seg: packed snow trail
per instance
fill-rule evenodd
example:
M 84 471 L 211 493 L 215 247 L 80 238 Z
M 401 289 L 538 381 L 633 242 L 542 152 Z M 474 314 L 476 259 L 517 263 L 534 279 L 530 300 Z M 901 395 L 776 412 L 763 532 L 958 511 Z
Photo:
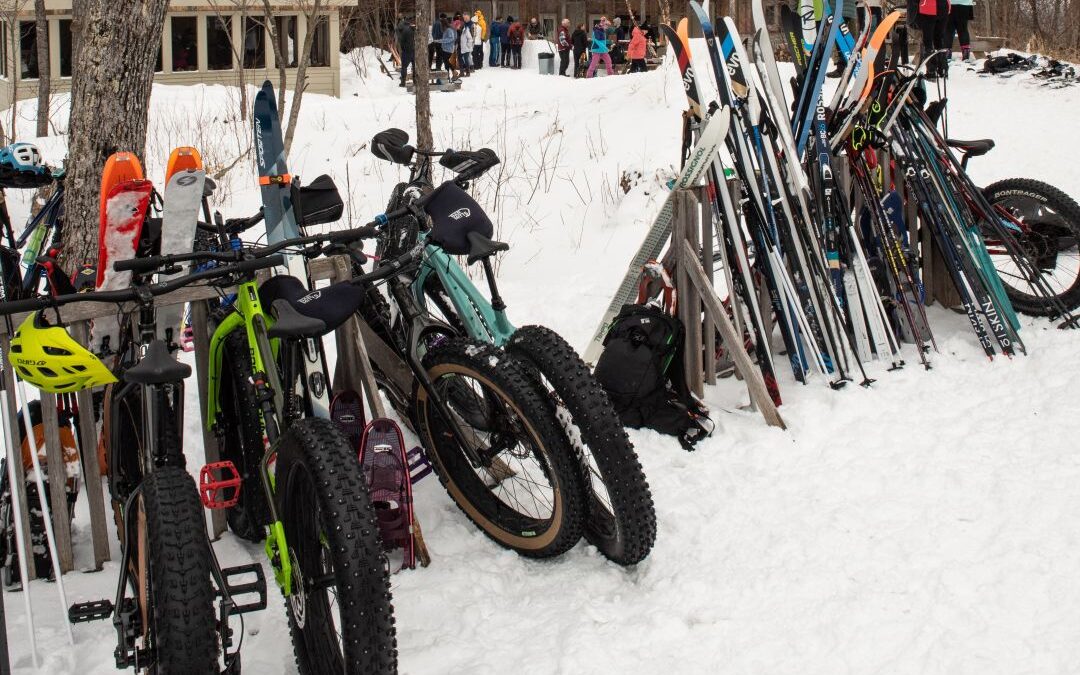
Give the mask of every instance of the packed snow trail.
M 533 562 L 499 548 L 468 523 L 433 477 L 416 486 L 417 509 L 434 560 L 431 567 L 393 577 L 401 673 L 600 673 L 1067 673 L 1080 661 L 1080 461 L 1075 450 L 1080 427 L 1078 336 L 1026 318 L 1022 333 L 1032 355 L 986 362 L 963 316 L 933 306 L 930 317 L 943 352 L 925 373 L 907 351 L 908 368 L 891 373 L 874 363 L 875 386 L 831 391 L 818 379 L 803 387 L 784 377 L 786 433 L 767 428 L 758 415 L 736 409 L 745 401 L 744 386 L 729 378 L 706 392 L 719 429 L 692 454 L 652 431 L 630 432 L 652 486 L 660 523 L 653 555 L 634 570 L 619 569 L 583 543 L 557 561 Z M 437 145 L 495 148 L 506 164 L 498 203 L 493 181 L 480 181 L 478 197 L 499 221 L 498 238 L 513 244 L 499 264 L 500 286 L 514 322 L 547 324 L 583 347 L 666 194 L 659 186 L 678 161 L 679 114 L 686 101 L 673 64 L 658 73 L 581 82 L 484 68 L 457 93 L 432 95 Z M 994 137 L 999 147 L 970 167 L 981 185 L 1012 175 L 1042 179 L 1080 197 L 1080 175 L 1070 169 L 1080 141 L 1070 135 L 1038 133 L 1037 128 L 1072 128 L 1080 89 L 1044 89 L 1025 76 L 983 79 L 960 67 L 949 84 L 954 137 Z M 307 178 L 331 172 L 361 223 L 381 209 L 400 173 L 369 154 L 365 143 L 389 125 L 412 129 L 412 101 L 370 62 L 367 81 L 345 72 L 342 100 L 307 95 L 290 165 Z M 108 621 L 75 626 L 77 648 L 68 648 L 50 588 L 35 581 L 35 610 L 44 673 L 112 673 L 115 633 Z M 166 147 L 147 161 L 148 176 L 159 182 L 168 149 L 187 138 L 154 139 L 154 132 L 235 107 L 235 89 L 156 87 L 150 110 L 151 141 Z M 273 589 L 267 610 L 244 617 L 244 671 L 270 675 L 295 672 L 282 600 Z M 104 572 L 66 576 L 71 601 L 113 596 L 117 575 L 117 549 Z M 232 196 L 226 216 L 250 215 L 260 202 L 249 163 L 218 194 Z M 17 673 L 32 673 L 19 596 L 4 595 Z M 194 386 L 188 386 L 186 442 L 190 470 L 202 463 Z M 261 559 L 259 549 L 227 535 L 216 545 L 225 565 Z M 90 566 L 89 521 L 82 498 L 74 525 L 78 569 Z M 27 215 L 29 192 L 8 191 L 15 222 Z M 51 164 L 64 156 L 63 140 L 40 140 Z M 225 144 L 230 129 L 221 122 L 205 127 Z M 623 170 L 635 185 L 625 196 L 616 185 Z M 29 128 L 33 103 L 23 103 L 19 115 Z

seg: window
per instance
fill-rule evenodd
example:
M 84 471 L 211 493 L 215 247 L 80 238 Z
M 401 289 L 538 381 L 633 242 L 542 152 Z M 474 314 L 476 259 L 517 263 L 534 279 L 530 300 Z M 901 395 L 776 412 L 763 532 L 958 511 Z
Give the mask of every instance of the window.
M 36 21 L 20 21 L 19 25 L 20 29 L 20 49 L 21 69 L 20 78 L 25 79 L 37 79 L 39 75 L 37 53 Z
M 206 20 L 207 28 L 207 62 L 209 70 L 229 70 L 233 68 L 233 59 L 231 31 L 231 17 L 208 16 Z
M 297 20 L 297 16 L 279 16 L 275 18 L 276 26 L 276 33 L 278 40 L 279 49 L 285 64 L 277 64 L 290 68 L 297 67 Z
M 244 24 L 245 30 L 243 59 L 245 68 L 265 68 L 265 28 L 261 21 L 252 17 L 246 17 Z
M 172 42 L 172 70 L 176 72 L 189 71 L 194 71 L 198 69 L 197 21 L 195 17 L 185 17 L 175 16 L 171 18 Z
M 316 27 L 313 34 L 310 55 L 309 65 L 315 67 L 321 66 L 324 67 L 330 65 L 329 33 L 329 20 L 327 15 L 320 15 L 317 19 Z
M 6 79 L 9 77 L 7 56 L 8 51 L 9 29 L 7 21 L 0 21 L 0 46 L 0 77 Z
M 72 77 L 72 19 L 61 19 L 59 22 L 59 30 L 58 41 L 59 45 L 60 77 Z

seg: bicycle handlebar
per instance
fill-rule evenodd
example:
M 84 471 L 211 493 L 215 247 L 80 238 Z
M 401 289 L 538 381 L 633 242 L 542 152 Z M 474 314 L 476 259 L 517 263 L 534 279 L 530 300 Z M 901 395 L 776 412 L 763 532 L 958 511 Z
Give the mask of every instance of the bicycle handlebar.
M 119 303 L 136 300 L 146 294 L 155 297 L 169 293 L 199 281 L 237 274 L 251 273 L 262 269 L 285 265 L 284 256 L 279 254 L 262 256 L 240 261 L 236 263 L 199 272 L 163 282 L 114 291 L 100 291 L 70 294 L 53 297 L 44 296 L 7 302 L 0 304 L 0 316 L 61 306 L 79 302 Z

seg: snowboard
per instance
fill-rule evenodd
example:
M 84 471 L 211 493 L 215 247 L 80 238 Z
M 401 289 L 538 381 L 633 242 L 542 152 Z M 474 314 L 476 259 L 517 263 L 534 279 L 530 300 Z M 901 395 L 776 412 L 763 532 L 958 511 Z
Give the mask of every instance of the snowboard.
M 413 504 L 409 465 L 404 439 L 397 424 L 390 419 L 378 418 L 367 424 L 363 431 L 360 447 L 359 460 L 375 512 L 383 548 L 391 560 L 392 570 L 413 569 L 416 565 Z
M 99 235 L 99 252 L 96 289 L 104 291 L 124 289 L 130 287 L 131 271 L 118 272 L 112 269 L 113 262 L 133 258 L 136 253 L 153 191 L 152 183 L 143 178 L 141 165 L 131 153 L 115 153 L 108 161 L 103 175 Z M 119 322 L 114 314 L 94 319 L 92 345 L 96 353 L 108 355 L 118 348 Z
M 292 177 L 289 173 L 285 156 L 283 140 L 273 86 L 268 79 L 256 95 L 253 106 L 253 128 L 256 159 L 268 244 L 273 244 L 300 236 L 292 202 Z M 304 361 L 306 384 L 309 402 L 316 417 L 330 418 L 329 387 L 319 340 L 307 340 L 305 344 L 306 357 Z M 287 273 L 311 288 L 305 257 L 301 255 L 285 253 Z
M 190 253 L 193 249 L 206 175 L 199 152 L 194 147 L 179 147 L 172 151 L 167 166 L 162 211 L 162 224 L 160 250 L 161 255 Z M 184 312 L 184 304 L 175 304 L 159 308 L 157 315 L 157 334 L 171 349 L 180 342 L 180 326 Z M 185 269 L 171 275 L 159 273 L 157 281 L 163 282 L 187 273 Z

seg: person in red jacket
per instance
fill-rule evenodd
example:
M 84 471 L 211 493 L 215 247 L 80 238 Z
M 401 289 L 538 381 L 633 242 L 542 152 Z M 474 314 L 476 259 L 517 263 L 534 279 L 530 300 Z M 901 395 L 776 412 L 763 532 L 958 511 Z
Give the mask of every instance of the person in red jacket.
M 922 59 L 926 59 L 929 55 L 938 50 L 942 50 L 948 47 L 946 43 L 950 17 L 950 0 L 918 0 L 918 8 L 916 24 L 922 34 Z M 943 52 L 934 56 L 927 66 L 926 76 L 929 80 L 947 76 L 947 54 Z
M 520 69 L 522 61 L 522 46 L 525 40 L 525 30 L 521 23 L 516 21 L 510 25 L 508 30 L 510 51 L 511 55 L 511 69 Z
M 645 34 L 640 27 L 639 23 L 635 20 L 626 54 L 631 63 L 628 73 L 642 72 L 646 72 L 647 68 L 645 59 L 647 47 L 647 43 Z
M 565 17 L 558 29 L 557 38 L 557 50 L 559 54 L 560 61 L 559 72 L 559 76 L 567 76 L 567 69 L 569 65 L 569 59 L 572 45 L 571 41 L 570 20 Z

